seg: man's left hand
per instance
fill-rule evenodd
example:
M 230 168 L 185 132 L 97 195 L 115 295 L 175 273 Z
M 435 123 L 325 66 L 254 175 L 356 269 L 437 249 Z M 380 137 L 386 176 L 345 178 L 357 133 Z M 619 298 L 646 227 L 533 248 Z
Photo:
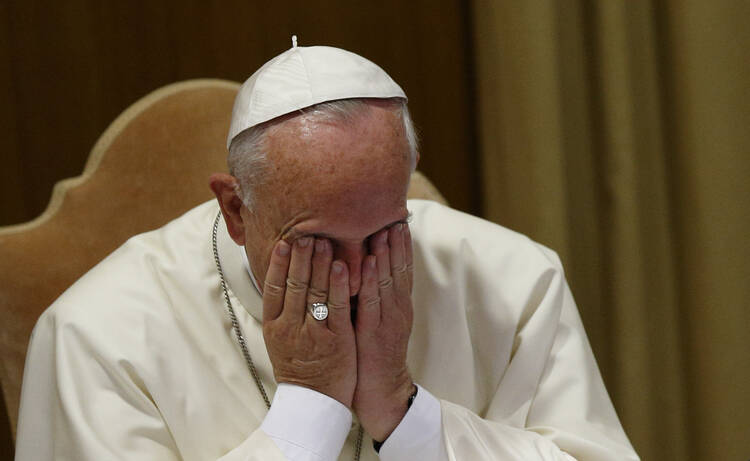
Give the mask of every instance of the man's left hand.
M 414 386 L 406 365 L 407 348 L 413 320 L 411 293 L 413 276 L 411 236 L 407 224 L 400 223 L 381 231 L 370 240 L 370 254 L 363 261 L 361 286 L 355 327 L 357 348 L 357 384 L 354 395 L 353 408 L 364 428 L 374 440 L 384 441 L 397 426 L 406 413 L 409 396 L 414 393 Z

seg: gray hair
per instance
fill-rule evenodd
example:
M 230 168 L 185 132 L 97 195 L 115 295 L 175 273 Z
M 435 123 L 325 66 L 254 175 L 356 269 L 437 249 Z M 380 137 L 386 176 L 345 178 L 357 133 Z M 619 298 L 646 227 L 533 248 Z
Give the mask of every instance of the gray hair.
M 252 210 L 253 200 L 253 190 L 266 180 L 270 170 L 267 155 L 267 133 L 272 124 L 264 123 L 247 129 L 236 136 L 231 142 L 227 161 L 230 174 L 239 180 L 236 192 L 246 207 Z M 368 107 L 368 99 L 345 99 L 320 103 L 299 111 L 300 114 L 310 114 L 319 120 L 337 122 L 350 122 L 363 113 Z M 402 118 L 410 153 L 410 163 L 411 171 L 415 171 L 418 155 L 418 136 L 410 115 L 406 101 L 400 98 L 390 100 L 397 104 L 396 111 Z

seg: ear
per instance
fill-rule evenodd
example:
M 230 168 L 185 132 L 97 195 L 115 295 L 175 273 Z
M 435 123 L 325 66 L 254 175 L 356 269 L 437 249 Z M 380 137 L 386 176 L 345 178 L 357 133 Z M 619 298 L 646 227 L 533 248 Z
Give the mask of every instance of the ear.
M 228 232 L 232 239 L 239 245 L 244 246 L 245 242 L 245 224 L 241 215 L 241 210 L 244 206 L 241 199 L 236 193 L 237 187 L 237 179 L 230 175 L 225 173 L 214 173 L 209 177 L 210 187 L 217 199 L 227 227 Z

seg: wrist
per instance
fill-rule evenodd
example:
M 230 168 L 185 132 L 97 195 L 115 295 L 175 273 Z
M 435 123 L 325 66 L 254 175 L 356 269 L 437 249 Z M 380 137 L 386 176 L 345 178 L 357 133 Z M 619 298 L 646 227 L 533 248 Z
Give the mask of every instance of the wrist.
M 329 396 L 302 386 L 281 383 L 277 388 L 269 411 L 261 424 L 260 429 L 273 440 L 276 445 L 285 455 L 287 459 L 294 459 L 294 454 L 301 447 L 305 450 L 320 454 L 322 459 L 333 459 L 337 458 L 351 428 L 352 414 L 344 405 Z M 308 429 L 325 427 L 326 436 L 322 436 L 316 431 Z
M 418 389 L 414 383 L 409 380 L 409 384 L 388 400 L 387 404 L 379 407 L 381 411 L 379 412 L 381 416 L 375 424 L 371 424 L 369 428 L 366 425 L 365 428 L 375 443 L 381 445 L 396 428 L 407 413 L 417 393 Z M 387 407 L 386 411 L 381 410 Z
M 412 405 L 417 395 L 419 387 L 413 384 L 413 393 L 409 397 L 407 401 L 407 409 L 407 414 Z M 380 449 L 384 443 L 387 437 L 381 441 L 373 439 L 373 447 L 377 454 L 380 450 Z

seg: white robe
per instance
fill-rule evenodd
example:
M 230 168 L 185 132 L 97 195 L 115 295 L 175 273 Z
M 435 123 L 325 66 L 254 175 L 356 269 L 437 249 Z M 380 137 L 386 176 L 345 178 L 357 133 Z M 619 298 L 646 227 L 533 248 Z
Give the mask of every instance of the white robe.
M 283 455 L 259 427 L 267 411 L 248 370 L 229 321 L 212 252 L 211 233 L 218 206 L 212 200 L 158 230 L 134 237 L 69 288 L 39 319 L 28 350 L 18 427 L 17 460 L 283 460 Z M 408 366 L 415 381 L 440 399 L 443 437 L 451 460 L 551 459 L 608 460 L 638 459 L 621 427 L 605 389 L 556 253 L 519 234 L 428 201 L 410 201 L 415 268 L 414 323 L 408 351 Z M 261 331 L 261 300 L 222 221 L 219 226 L 218 247 L 231 298 L 251 354 L 271 399 L 276 387 Z M 356 431 L 355 422 L 338 459 L 352 460 Z M 379 459 L 366 436 L 361 460 Z

